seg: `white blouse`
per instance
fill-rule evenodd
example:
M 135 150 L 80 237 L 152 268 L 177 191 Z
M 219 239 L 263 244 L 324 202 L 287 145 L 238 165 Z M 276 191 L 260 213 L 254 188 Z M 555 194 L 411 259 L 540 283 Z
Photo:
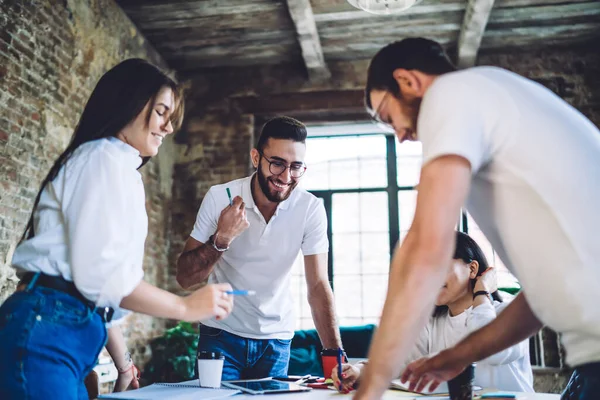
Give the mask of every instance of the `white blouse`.
M 506 300 L 502 303 L 495 301 L 493 305 L 488 301 L 474 308 L 472 306 L 459 315 L 452 316 L 448 313 L 438 317 L 432 317 L 420 335 L 418 341 L 406 360 L 405 365 L 424 356 L 433 355 L 455 345 L 469 334 L 491 322 L 510 302 Z M 501 390 L 523 392 L 534 392 L 533 385 L 533 376 L 530 361 L 528 339 L 483 360 L 476 363 L 474 383 L 482 387 L 489 387 Z
M 98 306 L 118 308 L 121 300 L 132 292 L 143 278 L 142 264 L 148 225 L 145 203 L 145 194 L 141 175 L 137 170 L 142 161 L 137 150 L 116 138 L 111 137 L 96 140 L 79 146 L 59 172 L 55 179 L 45 187 L 34 213 L 35 236 L 21 243 L 14 252 L 12 263 L 19 273 L 26 271 L 41 272 L 48 275 L 61 276 L 68 281 L 73 281 L 79 291 Z

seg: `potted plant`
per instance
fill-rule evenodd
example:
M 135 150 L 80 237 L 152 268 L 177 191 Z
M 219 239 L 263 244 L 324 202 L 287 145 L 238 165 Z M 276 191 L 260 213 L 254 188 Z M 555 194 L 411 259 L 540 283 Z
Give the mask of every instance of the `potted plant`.
M 198 342 L 198 329 L 188 322 L 181 322 L 173 328 L 166 330 L 164 335 L 155 339 L 150 342 L 150 346 L 152 351 L 152 357 L 144 369 L 144 380 L 148 382 L 179 382 L 193 379 L 194 375 Z

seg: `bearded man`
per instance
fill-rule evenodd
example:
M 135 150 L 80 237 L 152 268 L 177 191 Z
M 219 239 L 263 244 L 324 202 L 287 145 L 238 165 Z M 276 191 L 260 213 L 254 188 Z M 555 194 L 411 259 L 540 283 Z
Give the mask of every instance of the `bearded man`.
M 290 284 L 291 267 L 301 250 L 304 257 L 308 299 L 317 331 L 325 349 L 342 347 L 335 316 L 333 294 L 328 281 L 328 257 L 327 218 L 323 204 L 318 198 L 297 186 L 306 169 L 305 160 L 307 131 L 303 123 L 288 117 L 275 117 L 264 125 L 256 147 L 251 150 L 251 159 L 256 172 L 251 176 L 211 187 L 202 201 L 195 224 L 177 264 L 177 281 L 185 290 L 205 282 L 229 282 L 235 290 L 249 290 L 255 294 L 247 296 L 237 296 L 235 309 L 226 320 L 208 320 L 201 323 L 198 351 L 220 352 L 225 356 L 222 379 L 227 380 L 260 378 L 287 375 L 291 343 L 295 322 Z

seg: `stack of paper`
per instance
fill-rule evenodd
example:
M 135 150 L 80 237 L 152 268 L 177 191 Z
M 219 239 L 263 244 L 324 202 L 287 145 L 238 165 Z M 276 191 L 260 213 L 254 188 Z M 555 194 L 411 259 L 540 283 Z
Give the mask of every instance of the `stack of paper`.
M 105 399 L 138 400 L 159 399 L 186 400 L 196 400 L 200 398 L 204 400 L 225 398 L 240 393 L 240 390 L 201 388 L 197 379 L 180 383 L 156 383 L 140 389 L 103 395 L 98 398 Z

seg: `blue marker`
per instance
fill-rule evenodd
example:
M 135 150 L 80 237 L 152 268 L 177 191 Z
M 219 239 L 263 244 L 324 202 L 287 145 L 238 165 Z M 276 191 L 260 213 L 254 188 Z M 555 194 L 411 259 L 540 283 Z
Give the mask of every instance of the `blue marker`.
M 257 293 L 255 291 L 251 290 L 230 290 L 232 291 L 226 291 L 225 293 L 230 295 L 249 296 L 254 295 Z
M 343 381 L 342 377 L 343 369 L 342 371 L 342 366 L 343 350 L 340 348 L 338 348 L 337 358 L 338 374 L 338 378 L 340 382 L 340 388 L 341 386 L 341 382 Z

